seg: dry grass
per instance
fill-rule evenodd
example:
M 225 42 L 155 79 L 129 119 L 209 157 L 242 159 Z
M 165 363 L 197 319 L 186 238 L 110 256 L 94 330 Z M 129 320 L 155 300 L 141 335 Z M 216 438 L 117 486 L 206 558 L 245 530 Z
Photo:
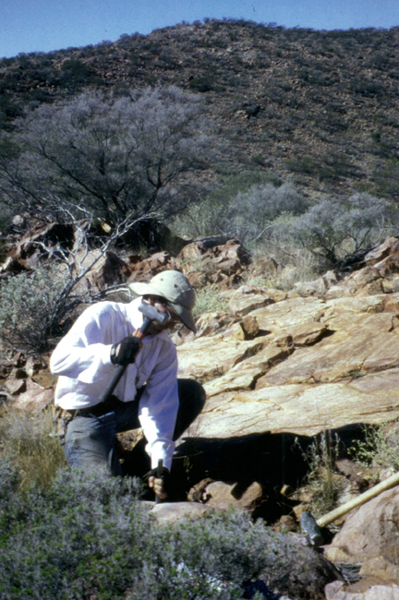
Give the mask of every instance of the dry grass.
M 52 416 L 49 412 L 28 413 L 21 411 L 9 411 L 0 419 L 1 454 L 4 458 L 12 460 L 20 472 L 20 481 L 21 488 L 26 489 L 36 485 L 46 487 L 51 481 L 59 467 L 67 465 L 62 447 L 56 434 Z
M 311 494 L 312 498 L 311 504 L 312 508 L 312 515 L 320 516 L 336 508 L 337 501 L 344 488 L 344 484 L 341 477 L 335 471 L 335 462 L 338 457 L 339 447 L 339 438 L 332 438 L 329 432 L 325 432 L 319 437 L 314 439 L 305 456 L 308 465 L 307 484 L 307 488 Z
M 229 312 L 228 304 L 229 304 L 228 299 L 220 295 L 220 291 L 217 287 L 211 286 L 207 286 L 196 291 L 196 303 L 193 312 L 195 318 L 196 318 L 206 313 L 219 312 Z
M 357 442 L 351 450 L 351 453 L 355 460 L 361 464 L 381 467 L 387 469 L 391 469 L 395 471 L 399 471 L 399 420 L 384 423 L 379 426 L 366 426 L 364 429 L 364 440 Z

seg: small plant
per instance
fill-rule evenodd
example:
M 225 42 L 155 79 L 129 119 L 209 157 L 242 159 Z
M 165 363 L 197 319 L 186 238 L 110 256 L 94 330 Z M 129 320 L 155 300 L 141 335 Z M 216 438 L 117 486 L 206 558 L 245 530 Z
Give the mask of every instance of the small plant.
M 302 252 L 297 252 L 293 257 L 292 263 L 287 265 L 279 274 L 275 282 L 275 286 L 276 288 L 288 291 L 294 288 L 296 284 L 308 282 L 314 280 L 318 277 L 318 266 L 314 256 L 308 252 L 304 251 Z
M 272 288 L 276 285 L 272 275 L 265 273 L 258 274 L 254 274 L 248 271 L 244 273 L 243 280 L 243 284 L 251 287 L 258 288 Z
M 361 464 L 376 466 L 399 471 L 399 421 L 395 421 L 390 423 L 385 423 L 379 426 L 365 426 L 363 431 L 364 435 L 363 440 L 358 440 L 351 449 L 351 453 L 355 460 Z
M 228 312 L 228 299 L 220 296 L 220 291 L 216 288 L 212 286 L 208 286 L 200 289 L 196 293 L 196 303 L 193 312 L 195 318 L 196 318 L 205 313 L 216 312 Z
M 265 264 L 265 273 L 261 273 L 254 277 L 249 272 L 245 279 L 245 284 L 263 287 L 271 287 L 287 291 L 292 290 L 297 283 L 302 283 L 313 281 L 319 277 L 322 271 L 320 267 L 322 260 L 306 249 L 302 249 L 296 248 L 291 244 L 289 239 L 284 237 L 280 238 L 276 227 L 275 235 L 267 244 L 261 243 L 253 254 L 253 264 L 256 265 L 269 257 L 271 261 L 271 265 Z M 279 224 L 286 228 L 287 224 L 286 219 L 280 219 Z
M 329 432 L 323 432 L 319 438 L 315 438 L 305 454 L 305 460 L 307 461 L 309 468 L 307 476 L 307 483 L 313 495 L 312 502 L 312 512 L 318 516 L 326 513 L 335 508 L 337 500 L 343 489 L 343 484 L 340 478 L 336 475 L 334 466 L 335 462 L 338 457 L 339 445 L 339 438 L 331 439 Z

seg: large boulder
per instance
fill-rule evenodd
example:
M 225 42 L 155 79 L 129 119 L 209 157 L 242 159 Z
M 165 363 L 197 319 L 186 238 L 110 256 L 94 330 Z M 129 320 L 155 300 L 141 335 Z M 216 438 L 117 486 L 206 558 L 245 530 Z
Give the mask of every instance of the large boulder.
M 340 531 L 334 538 L 331 544 L 325 548 L 325 555 L 332 560 L 351 563 L 362 563 L 361 575 L 379 576 L 394 581 L 399 581 L 399 566 L 398 562 L 399 540 L 399 488 L 395 487 L 384 492 L 372 499 L 352 513 L 347 517 Z

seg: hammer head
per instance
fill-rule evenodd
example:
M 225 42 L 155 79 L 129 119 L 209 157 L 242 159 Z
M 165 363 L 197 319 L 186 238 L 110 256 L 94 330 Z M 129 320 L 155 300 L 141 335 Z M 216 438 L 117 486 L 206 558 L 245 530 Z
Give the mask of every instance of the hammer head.
M 141 303 L 137 309 L 143 314 L 145 318 L 149 323 L 154 321 L 161 325 L 165 324 L 169 317 L 168 313 L 163 313 L 159 311 L 153 306 L 149 304 L 145 303 Z
M 312 546 L 319 547 L 324 543 L 323 534 L 321 530 L 318 526 L 316 521 L 310 512 L 305 512 L 300 515 L 300 520 L 302 528 Z

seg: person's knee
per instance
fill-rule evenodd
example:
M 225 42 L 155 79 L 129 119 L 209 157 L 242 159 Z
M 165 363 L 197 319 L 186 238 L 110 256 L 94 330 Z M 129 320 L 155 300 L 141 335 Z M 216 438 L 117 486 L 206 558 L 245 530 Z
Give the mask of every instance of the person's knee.
M 204 407 L 206 399 L 206 393 L 202 385 L 198 382 L 194 380 L 192 382 L 192 396 L 195 401 L 197 405 L 201 407 L 200 410 Z
M 178 379 L 179 403 L 179 408 L 177 416 L 175 430 L 173 438 L 174 440 L 178 439 L 187 428 L 191 425 L 201 412 L 205 404 L 206 396 L 204 388 L 197 381 L 189 379 Z
M 179 394 L 180 402 L 188 400 L 191 406 L 196 408 L 195 412 L 198 414 L 200 413 L 204 406 L 206 401 L 206 393 L 203 387 L 200 383 L 195 380 L 191 379 L 178 379 Z

